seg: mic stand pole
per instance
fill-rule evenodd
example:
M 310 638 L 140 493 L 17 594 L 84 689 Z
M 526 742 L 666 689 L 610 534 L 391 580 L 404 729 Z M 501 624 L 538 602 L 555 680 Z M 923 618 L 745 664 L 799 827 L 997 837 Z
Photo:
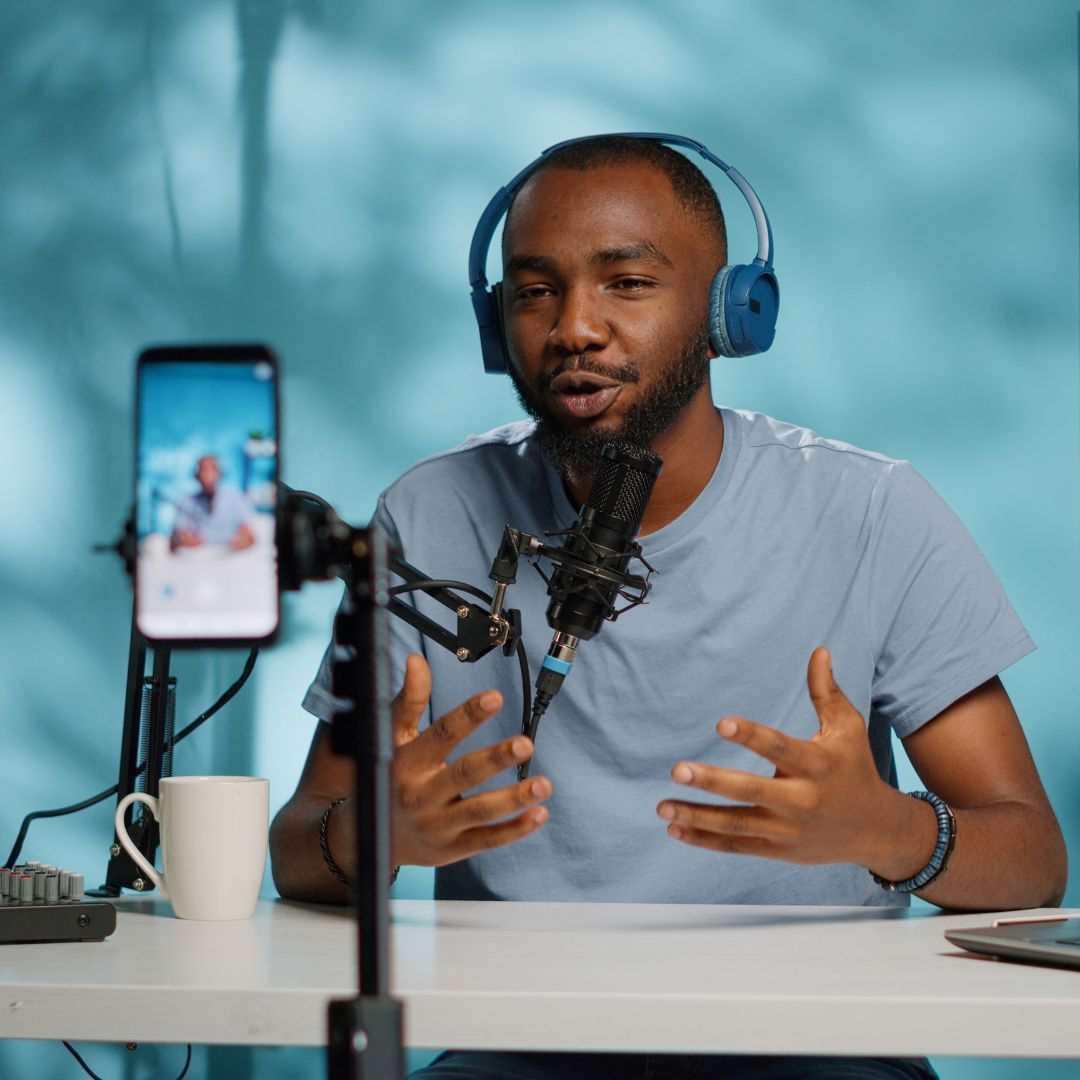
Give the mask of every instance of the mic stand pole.
M 328 1074 L 331 1080 L 395 1080 L 404 1076 L 402 1003 L 389 996 L 389 899 L 391 879 L 389 770 L 392 755 L 387 630 L 387 561 L 385 541 L 377 529 L 353 529 L 350 546 L 351 559 L 346 579 L 352 611 L 340 611 L 335 619 L 334 642 L 352 646 L 352 657 L 332 665 L 332 688 L 334 696 L 349 703 L 348 709 L 334 715 L 330 737 L 335 751 L 352 757 L 356 763 L 356 830 L 358 861 L 353 892 L 357 921 L 359 995 L 354 999 L 331 1002 L 329 1007 Z
M 117 793 L 117 802 L 137 789 L 157 798 L 161 776 L 171 774 L 171 745 L 174 732 L 175 678 L 170 677 L 170 649 L 164 645 L 152 648 L 152 676 L 146 677 L 147 643 L 138 632 L 133 609 Z M 140 892 L 153 890 L 153 884 L 143 876 L 114 834 L 104 885 L 86 891 L 89 896 L 116 898 L 125 887 Z M 159 825 L 144 806 L 130 807 L 126 813 L 130 837 L 140 852 L 153 864 L 159 841 Z

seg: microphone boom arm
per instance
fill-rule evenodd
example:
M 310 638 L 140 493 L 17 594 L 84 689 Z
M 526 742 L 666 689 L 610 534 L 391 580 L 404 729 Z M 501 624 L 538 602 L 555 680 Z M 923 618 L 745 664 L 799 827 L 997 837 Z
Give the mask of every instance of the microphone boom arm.
M 515 609 L 501 609 L 506 587 L 497 587 L 495 597 L 489 598 L 477 588 L 476 594 L 489 601 L 489 608 L 467 601 L 437 579 L 432 579 L 399 556 L 392 556 L 390 562 L 391 570 L 406 581 L 405 585 L 391 588 L 388 610 L 444 648 L 454 653 L 460 662 L 475 662 L 497 647 L 501 647 L 505 656 L 512 655 L 521 636 L 520 612 Z M 456 632 L 449 630 L 400 599 L 400 593 L 420 591 L 455 612 L 457 619 Z M 454 583 L 455 588 L 462 588 L 464 583 Z

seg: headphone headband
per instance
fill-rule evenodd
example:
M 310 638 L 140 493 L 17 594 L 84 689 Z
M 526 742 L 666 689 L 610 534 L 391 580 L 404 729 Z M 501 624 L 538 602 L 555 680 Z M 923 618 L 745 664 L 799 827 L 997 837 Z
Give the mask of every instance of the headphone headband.
M 485 208 L 474 231 L 470 246 L 468 267 L 472 303 L 480 331 L 485 370 L 494 374 L 507 371 L 498 299 L 487 283 L 486 266 L 491 240 L 517 192 L 529 177 L 553 154 L 566 147 L 600 138 L 612 137 L 645 140 L 692 150 L 722 170 L 744 196 L 754 217 L 758 243 L 757 254 L 750 265 L 724 268 L 718 276 L 720 294 L 715 311 L 710 312 L 714 344 L 723 355 L 747 355 L 767 349 L 772 340 L 778 303 L 778 288 L 772 268 L 774 253 L 771 227 L 764 208 L 750 184 L 733 166 L 728 165 L 701 143 L 684 136 L 663 133 L 625 132 L 574 138 L 552 145 L 496 192 Z M 733 321 L 725 312 L 725 287 L 729 314 L 733 310 L 732 293 L 742 294 L 736 304 L 744 309 L 748 305 L 756 318 Z M 764 319 L 760 317 L 763 303 L 767 310 Z

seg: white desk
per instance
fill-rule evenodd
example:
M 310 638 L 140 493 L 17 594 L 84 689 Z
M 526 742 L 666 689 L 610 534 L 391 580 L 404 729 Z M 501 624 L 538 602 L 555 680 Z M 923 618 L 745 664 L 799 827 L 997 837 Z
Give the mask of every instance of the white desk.
M 1001 963 L 957 951 L 941 936 L 947 927 L 984 925 L 990 917 L 893 913 L 847 908 L 395 902 L 394 907 L 394 994 L 405 1001 L 406 1040 L 409 1046 L 588 1050 L 1080 1057 L 1080 972 Z M 117 1041 L 323 1045 L 326 1002 L 354 993 L 354 933 L 350 912 L 265 900 L 252 920 L 239 923 L 194 923 L 173 919 L 163 901 L 140 898 L 121 902 L 117 930 L 105 943 L 0 946 L 0 1037 Z

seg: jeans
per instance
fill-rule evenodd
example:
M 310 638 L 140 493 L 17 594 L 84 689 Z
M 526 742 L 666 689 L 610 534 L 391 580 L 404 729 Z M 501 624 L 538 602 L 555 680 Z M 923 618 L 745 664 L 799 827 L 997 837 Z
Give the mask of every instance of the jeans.
M 428 1066 L 411 1074 L 410 1080 L 805 1080 L 936 1080 L 937 1075 L 925 1059 L 831 1057 L 641 1054 L 531 1053 L 450 1050 L 444 1053 Z

